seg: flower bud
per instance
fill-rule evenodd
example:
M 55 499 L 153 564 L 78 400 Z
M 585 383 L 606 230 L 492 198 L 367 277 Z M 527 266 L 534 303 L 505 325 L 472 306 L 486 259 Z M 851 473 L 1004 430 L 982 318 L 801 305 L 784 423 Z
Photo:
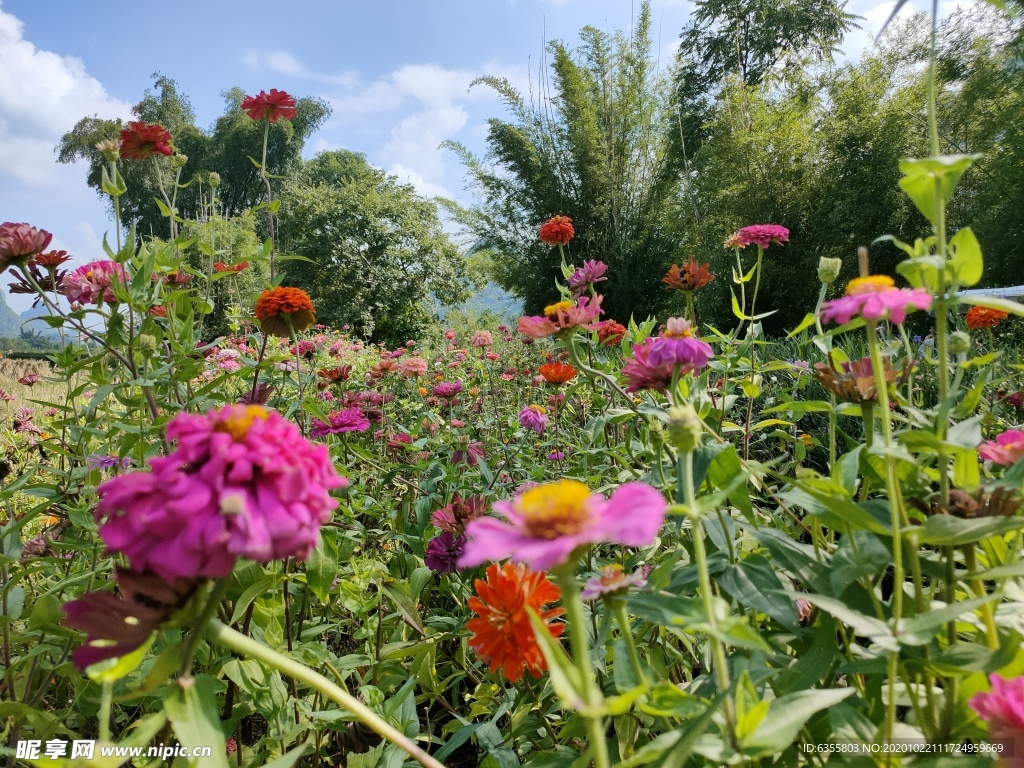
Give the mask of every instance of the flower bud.
M 664 426 L 660 419 L 654 418 L 649 421 L 648 428 L 648 434 L 651 447 L 656 451 L 660 451 L 664 444 L 665 440 L 665 433 Z
M 842 267 L 842 260 L 839 258 L 833 258 L 821 257 L 819 261 L 818 270 L 818 276 L 821 283 L 825 285 L 829 285 L 837 279 Z
M 970 351 L 971 343 L 968 333 L 963 331 L 958 331 L 951 334 L 949 338 L 949 349 L 951 353 L 956 355 L 965 354 Z
M 669 408 L 668 436 L 671 443 L 681 452 L 686 453 L 694 451 L 700 444 L 703 431 L 703 425 L 694 407 L 690 403 Z
M 98 142 L 94 147 L 101 152 L 105 160 L 109 162 L 118 161 L 120 154 L 120 145 L 121 143 L 119 139 L 109 139 Z
M 220 186 L 221 181 L 221 177 L 219 173 L 212 170 L 209 174 L 209 183 L 211 187 L 216 188 Z
M 158 342 L 156 338 L 149 334 L 140 334 L 137 339 L 138 345 L 141 352 L 145 355 L 147 355 L 156 351 Z
M 188 161 L 188 156 L 180 153 L 175 153 L 170 158 L 172 167 L 177 168 L 183 168 Z

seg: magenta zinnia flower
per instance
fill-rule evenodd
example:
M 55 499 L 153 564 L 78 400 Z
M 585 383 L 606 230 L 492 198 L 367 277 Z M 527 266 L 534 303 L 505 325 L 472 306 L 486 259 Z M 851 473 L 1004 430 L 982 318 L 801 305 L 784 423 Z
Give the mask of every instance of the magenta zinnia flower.
M 526 429 L 534 431 L 539 435 L 543 433 L 547 425 L 549 420 L 545 410 L 541 405 L 528 405 L 519 413 L 519 423 Z
M 768 248 L 771 243 L 784 244 L 789 242 L 789 231 L 785 226 L 770 224 L 756 224 L 741 228 L 733 237 L 736 246 L 745 247 L 752 244 L 757 246 L 763 250 Z
M 631 393 L 643 390 L 650 390 L 662 392 L 668 388 L 672 379 L 672 365 L 667 364 L 659 365 L 653 365 L 650 361 L 650 354 L 657 339 L 649 337 L 639 344 L 633 344 L 633 358 L 624 365 L 621 372 L 627 380 L 626 391 Z
M 988 723 L 990 735 L 993 742 L 1003 745 L 1004 764 L 1008 766 L 1019 766 L 1024 764 L 1024 676 L 1007 680 L 993 673 L 989 678 L 992 688 L 991 693 L 977 693 L 969 702 L 969 706 L 977 712 L 980 717 Z
M 461 380 L 453 382 L 441 382 L 433 387 L 433 394 L 438 397 L 444 398 L 449 400 L 455 397 L 464 390 Z
M 1024 458 L 1024 430 L 1017 429 L 1006 431 L 996 437 L 995 441 L 989 441 L 981 444 L 978 449 L 979 456 L 985 460 L 991 461 L 997 464 L 1009 466 Z
M 608 265 L 603 262 L 595 260 L 586 260 L 581 268 L 576 269 L 574 273 L 569 277 L 568 282 L 569 287 L 574 294 L 578 295 L 584 292 L 591 286 L 599 282 L 608 280 L 604 276 L 608 269 Z
M 850 322 L 857 314 L 869 321 L 887 319 L 897 324 L 902 324 L 905 320 L 907 312 L 915 308 L 926 311 L 931 305 L 932 297 L 924 288 L 898 289 L 891 277 L 881 275 L 856 278 L 848 283 L 844 297 L 821 304 L 821 319 L 826 322 L 830 320 L 842 325 Z
M 653 343 L 647 356 L 647 363 L 652 366 L 679 366 L 681 374 L 706 367 L 710 359 L 714 357 L 714 352 L 708 344 L 694 337 L 691 325 L 687 320 L 678 318 L 669 318 L 664 331 Z
M 63 277 L 61 284 L 61 292 L 71 303 L 88 304 L 114 303 L 116 299 L 112 286 L 115 278 L 122 283 L 126 282 L 123 266 L 111 260 L 102 260 L 83 265 Z
M 481 517 L 465 526 L 468 539 L 458 564 L 463 568 L 508 558 L 526 564 L 534 570 L 544 570 L 566 563 L 577 548 L 588 544 L 606 542 L 640 547 L 651 544 L 664 520 L 667 505 L 661 494 L 652 487 L 636 482 L 622 485 L 607 500 L 579 481 L 564 479 L 553 483 L 535 486 L 519 494 L 510 501 L 496 502 L 493 508 L 509 521 L 503 522 L 491 517 Z
M 340 434 L 350 432 L 363 432 L 369 429 L 370 422 L 359 407 L 335 410 L 329 414 L 327 423 L 319 419 L 312 419 L 310 435 L 315 438 L 322 438 L 329 434 Z
M 518 331 L 526 336 L 534 338 L 543 338 L 553 335 L 573 332 L 578 328 L 592 329 L 592 324 L 602 312 L 600 305 L 603 297 L 599 295 L 595 297 L 581 297 L 576 304 L 570 301 L 561 301 L 545 307 L 543 316 L 524 316 L 518 320 Z
M 262 563 L 289 557 L 305 559 L 317 544 L 320 528 L 337 504 L 328 491 L 348 484 L 337 474 L 324 445 L 313 445 L 302 437 L 297 426 L 285 420 L 281 415 L 258 406 L 230 405 L 203 415 L 180 413 L 167 425 L 167 439 L 178 444 L 173 454 L 149 460 L 151 471 L 135 471 L 104 482 L 97 490 L 100 500 L 95 513 L 108 551 L 125 555 L 134 571 L 150 571 L 169 581 L 181 577 L 221 578 L 231 572 L 236 556 Z

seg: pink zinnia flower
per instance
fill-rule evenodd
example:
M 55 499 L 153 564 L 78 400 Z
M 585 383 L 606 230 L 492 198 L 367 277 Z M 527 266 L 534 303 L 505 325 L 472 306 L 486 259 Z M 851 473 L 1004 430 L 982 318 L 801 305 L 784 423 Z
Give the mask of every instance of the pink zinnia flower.
M 897 324 L 902 324 L 905 320 L 907 312 L 915 308 L 926 311 L 931 305 L 932 297 L 924 288 L 904 289 L 897 289 L 892 278 L 884 275 L 856 278 L 848 283 L 845 296 L 822 304 L 820 316 L 824 322 L 833 321 L 841 325 L 849 322 L 858 315 L 869 321 L 887 319 Z
M 320 526 L 326 522 L 337 503 L 327 492 L 348 483 L 336 473 L 325 446 L 315 446 L 302 437 L 297 427 L 276 413 L 258 406 L 232 405 L 200 415 L 178 413 L 166 427 L 168 441 L 177 441 L 177 449 L 170 455 L 149 460 L 151 471 L 136 471 L 105 481 L 97 490 L 100 500 L 95 513 L 109 552 L 124 554 L 135 571 L 150 571 L 167 580 L 183 577 L 221 578 L 231 572 L 236 556 L 262 563 L 289 557 L 306 558 L 318 542 Z
M 98 305 L 102 302 L 113 303 L 116 299 L 112 286 L 114 279 L 122 283 L 126 282 L 125 274 L 122 266 L 114 261 L 102 260 L 83 265 L 63 277 L 60 290 L 68 300 L 73 303 Z
M 275 123 L 282 117 L 291 120 L 297 115 L 296 100 L 286 92 L 272 89 L 268 93 L 261 90 L 257 96 L 248 96 L 242 101 L 241 108 L 252 120 L 260 120 L 266 117 L 270 123 Z
M 992 687 L 991 693 L 977 693 L 969 702 L 969 706 L 977 712 L 980 717 L 988 723 L 991 741 L 1003 746 L 1004 766 L 1024 766 L 1024 677 L 1017 677 L 1011 680 L 1002 679 L 998 674 L 992 674 L 989 679 Z
M 471 346 L 481 348 L 491 347 L 494 344 L 492 334 L 486 330 L 478 330 L 472 335 L 471 342 Z
M 677 318 L 669 318 L 665 329 L 651 346 L 647 356 L 647 363 L 653 367 L 668 366 L 679 366 L 682 373 L 686 373 L 706 367 L 710 359 L 714 357 L 714 352 L 708 344 L 694 337 L 692 328 L 688 320 Z
M 768 248 L 771 243 L 784 244 L 789 241 L 789 230 L 781 225 L 765 224 L 755 224 L 740 229 L 734 236 L 737 247 L 745 247 L 752 244 L 757 246 L 763 250 Z
M 636 392 L 642 390 L 665 391 L 671 383 L 672 377 L 672 365 L 654 365 L 650 363 L 649 357 L 656 340 L 649 337 L 639 344 L 633 344 L 633 358 L 624 365 L 621 372 L 628 382 L 626 388 L 626 392 Z
M 979 456 L 985 460 L 991 461 L 997 464 L 1009 466 L 1024 458 L 1024 430 L 1017 429 L 1006 431 L 996 437 L 995 441 L 989 441 L 981 444 L 978 449 Z
M 451 400 L 464 390 L 461 380 L 453 382 L 441 382 L 434 386 L 432 391 L 435 396 Z
M 450 504 L 435 511 L 432 515 L 432 522 L 438 529 L 461 535 L 467 523 L 483 515 L 486 509 L 486 502 L 480 497 L 469 497 L 465 499 L 456 494 Z
M 466 463 L 470 466 L 476 466 L 478 462 L 484 458 L 485 454 L 485 449 L 483 443 L 479 442 L 468 442 L 453 452 L 451 460 L 452 464 Z
M 534 431 L 539 435 L 543 433 L 547 425 L 549 420 L 545 410 L 541 405 L 529 405 L 523 408 L 519 415 L 519 423 L 526 429 Z
M 310 435 L 315 438 L 322 438 L 329 434 L 340 434 L 350 432 L 363 432 L 369 429 L 370 422 L 360 408 L 356 407 L 337 410 L 329 414 L 327 423 L 319 419 L 312 419 Z
M 581 297 L 575 305 L 570 301 L 561 301 L 545 307 L 543 316 L 524 316 L 518 320 L 518 331 L 526 336 L 534 338 L 543 338 L 557 334 L 570 333 L 581 327 L 590 330 L 596 327 L 592 324 L 602 312 L 600 305 L 603 297 L 599 295 L 595 297 Z
M 604 275 L 608 269 L 608 265 L 603 262 L 595 260 L 586 260 L 582 267 L 578 268 L 568 279 L 568 285 L 574 294 L 578 295 L 586 291 L 591 286 L 599 282 L 608 280 Z
M 0 272 L 13 263 L 22 262 L 28 258 L 39 254 L 48 246 L 52 239 L 52 234 L 45 230 L 34 227 L 26 223 L 3 222 L 0 226 Z
M 404 377 L 409 378 L 413 378 L 425 375 L 429 367 L 427 361 L 421 357 L 415 356 L 413 357 L 403 358 L 398 365 L 399 373 Z
M 652 566 L 645 566 L 628 575 L 619 564 L 612 564 L 602 568 L 599 574 L 589 579 L 585 584 L 579 595 L 585 600 L 593 600 L 607 595 L 612 596 L 625 592 L 631 588 L 641 588 L 646 586 L 646 577 L 652 569 Z
M 534 570 L 546 570 L 566 563 L 577 548 L 589 544 L 606 542 L 638 547 L 652 544 L 664 520 L 667 505 L 661 494 L 652 487 L 636 482 L 622 485 L 607 500 L 579 481 L 564 479 L 553 483 L 535 486 L 517 495 L 510 501 L 496 502 L 493 508 L 509 521 L 503 522 L 491 517 L 483 517 L 469 523 L 466 528 L 468 539 L 458 565 L 465 567 L 506 559 L 524 563 Z

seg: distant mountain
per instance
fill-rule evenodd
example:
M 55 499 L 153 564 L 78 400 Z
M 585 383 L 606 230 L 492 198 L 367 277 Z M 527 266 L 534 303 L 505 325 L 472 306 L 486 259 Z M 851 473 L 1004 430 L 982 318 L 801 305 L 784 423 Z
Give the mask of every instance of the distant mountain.
M 479 315 L 486 311 L 492 312 L 505 322 L 514 322 L 522 313 L 522 304 L 520 300 L 493 283 L 489 283 L 483 288 L 474 294 L 463 304 L 448 308 L 439 307 L 439 315 L 443 320 L 448 310 L 457 309 L 465 311 L 472 315 Z
M 50 314 L 45 306 L 41 305 L 36 307 L 28 309 L 21 313 L 19 321 L 24 324 L 22 328 L 26 331 L 32 331 L 38 335 L 59 341 L 60 337 L 57 329 L 51 327 L 44 322 L 39 321 L 27 322 L 32 319 Z
M 20 316 L 11 309 L 7 303 L 5 294 L 0 291 L 0 337 L 13 338 L 17 338 L 20 336 L 23 320 Z

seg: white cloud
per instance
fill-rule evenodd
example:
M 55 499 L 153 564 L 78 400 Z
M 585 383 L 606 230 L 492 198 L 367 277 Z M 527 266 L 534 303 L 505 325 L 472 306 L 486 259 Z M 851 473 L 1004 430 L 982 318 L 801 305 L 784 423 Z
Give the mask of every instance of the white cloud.
M 287 76 L 307 80 L 344 86 L 353 86 L 357 80 L 356 74 L 350 70 L 345 70 L 332 74 L 324 74 L 313 72 L 293 54 L 287 51 L 276 50 L 262 55 L 257 50 L 249 50 L 242 56 L 242 63 L 254 70 L 266 70 Z
M 61 187 L 65 176 L 55 162 L 54 148 L 62 135 L 84 116 L 95 114 L 106 118 L 129 117 L 130 105 L 109 95 L 102 84 L 86 72 L 83 63 L 76 58 L 38 49 L 23 37 L 23 24 L 16 17 L 0 9 L 0 178 L 8 176 L 33 187 Z

